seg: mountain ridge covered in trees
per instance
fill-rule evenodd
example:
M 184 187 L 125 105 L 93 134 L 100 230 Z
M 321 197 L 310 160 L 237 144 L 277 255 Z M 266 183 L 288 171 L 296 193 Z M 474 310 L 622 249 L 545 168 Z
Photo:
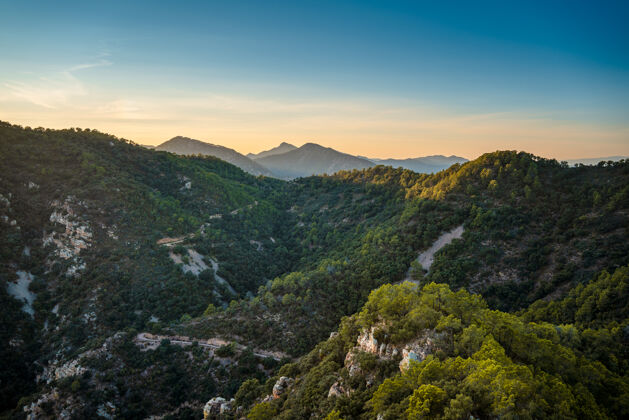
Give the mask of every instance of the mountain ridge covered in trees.
M 340 320 L 361 311 L 373 290 L 402 281 L 418 252 L 429 247 L 441 233 L 463 224 L 464 236 L 437 253 L 430 271 L 413 273 L 421 287 L 395 286 L 413 299 L 433 281 L 447 295 L 465 289 L 483 296 L 482 310 L 498 310 L 525 332 L 529 321 L 575 325 L 572 343 L 555 343 L 608 370 L 601 373 L 612 395 L 622 395 L 627 360 L 622 348 L 626 312 L 604 309 L 626 294 L 627 222 L 629 203 L 629 164 L 624 161 L 574 167 L 521 152 L 507 151 L 491 153 L 432 175 L 380 166 L 287 182 L 248 174 L 230 164 L 211 157 L 183 157 L 156 151 L 96 131 L 31 129 L 1 123 L 0 127 L 1 271 L 3 285 L 16 281 L 16 271 L 32 273 L 33 318 L 1 286 L 3 342 L 13 344 L 2 348 L 1 412 L 19 418 L 25 406 L 35 405 L 52 418 L 65 409 L 81 417 L 113 404 L 114 417 L 137 418 L 175 412 L 198 417 L 204 401 L 215 395 L 236 396 L 240 384 L 251 379 L 245 410 L 261 401 L 278 372 L 320 380 L 303 368 L 295 369 L 227 347 L 218 355 L 196 347 L 187 363 L 185 349 L 166 342 L 154 349 L 140 351 L 133 337 L 143 330 L 171 337 L 180 333 L 201 340 L 218 337 L 244 346 L 283 351 L 304 363 L 312 363 L 312 349 L 339 327 Z M 353 398 L 339 404 L 326 401 L 329 377 L 320 384 L 326 395 L 317 392 L 302 400 L 316 416 L 338 415 L 344 418 L 370 417 Z M 623 406 L 604 401 L 583 381 L 588 392 L 576 390 L 579 380 L 559 378 L 574 398 L 595 398 L 583 406 L 603 416 L 621 417 Z M 416 383 L 421 392 L 437 395 L 434 414 L 454 413 L 452 403 L 461 392 L 431 381 Z M 466 390 L 456 403 L 466 414 L 525 413 L 519 402 L 516 411 L 495 411 Z M 36 382 L 46 369 L 74 362 L 85 369 L 73 376 Z M 486 333 L 485 349 L 493 348 L 501 368 L 520 370 L 507 344 L 493 336 L 512 361 L 508 363 Z M 275 401 L 255 410 L 272 409 L 289 419 L 295 412 Z M 406 397 L 390 400 L 391 413 L 407 412 Z M 542 408 L 529 412 L 533 418 L 550 413 L 540 400 L 525 400 Z M 433 354 L 443 366 L 456 353 Z M 45 395 L 58 395 L 57 400 L 38 403 Z M 489 318 L 474 321 L 477 328 L 485 328 Z M 563 413 L 580 413 L 570 402 Z M 355 343 L 355 337 L 343 336 L 344 346 Z M 449 332 L 456 345 L 461 331 Z M 527 386 L 545 386 L 534 377 Z M 193 389 L 203 382 L 202 393 Z M 151 379 L 142 383 L 140 373 Z

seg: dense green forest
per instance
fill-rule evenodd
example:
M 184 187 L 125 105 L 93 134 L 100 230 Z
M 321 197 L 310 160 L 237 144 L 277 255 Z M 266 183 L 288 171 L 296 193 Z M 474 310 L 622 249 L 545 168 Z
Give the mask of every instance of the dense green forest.
M 629 252 L 626 227 L 629 202 L 629 165 L 625 163 L 605 163 L 596 167 L 569 168 L 558 162 L 541 159 L 525 153 L 495 152 L 461 166 L 457 165 L 435 175 L 416 174 L 408 170 L 380 167 L 297 181 L 297 185 L 307 183 L 312 195 L 311 216 L 317 237 L 308 232 L 310 250 L 322 246 L 328 251 L 317 267 L 283 275 L 259 290 L 255 299 L 235 305 L 184 330 L 194 335 L 235 332 L 265 346 L 280 346 L 283 350 L 299 354 L 326 336 L 344 315 L 352 314 L 361 307 L 370 291 L 379 285 L 401 281 L 417 250 L 427 248 L 440 233 L 462 223 L 466 230 L 463 237 L 436 255 L 434 264 L 423 280 L 449 284 L 454 289 L 463 288 L 483 295 L 491 308 L 512 312 L 539 299 L 552 299 L 587 281 L 601 269 L 626 265 Z M 349 188 L 358 188 L 368 209 L 360 209 L 346 201 L 335 221 L 345 215 L 347 220 L 359 218 L 365 233 L 347 242 L 338 251 L 325 243 L 334 213 L 316 212 L 317 208 L 332 208 L 336 198 Z M 230 321 L 234 316 L 247 320 L 234 326 Z
M 629 390 L 627 348 L 629 341 L 629 321 L 625 316 L 629 267 L 624 266 L 613 274 L 603 273 L 596 282 L 602 289 L 599 295 L 612 295 L 613 302 L 603 311 L 590 305 L 589 295 L 580 291 L 557 304 L 570 306 L 592 322 L 609 320 L 607 314 L 625 312 L 623 322 L 613 321 L 620 343 L 610 343 L 608 333 L 584 328 L 584 324 L 552 324 L 544 321 L 527 322 L 523 317 L 489 309 L 483 298 L 464 291 L 454 292 L 446 285 L 430 283 L 421 288 L 414 284 L 386 285 L 374 290 L 359 313 L 342 321 L 338 334 L 317 346 L 298 362 L 283 366 L 278 374 L 297 378 L 291 390 L 278 398 L 256 404 L 250 409 L 248 418 L 358 418 L 407 419 L 519 418 L 626 418 L 629 413 Z M 391 356 L 378 349 L 363 345 L 357 338 L 369 330 L 377 343 L 399 349 L 412 342 L 417 353 L 428 353 L 402 364 L 403 351 Z M 245 383 L 236 396 L 242 404 L 249 405 L 269 392 L 269 385 L 275 384 L 276 376 L 263 385 L 254 379 Z M 527 316 L 543 318 L 549 313 L 537 308 Z
M 629 193 L 629 162 L 573 167 L 518 151 L 494 152 L 430 176 L 384 166 L 286 182 L 252 175 L 212 157 L 180 156 L 154 151 L 97 131 L 33 129 L 0 123 L 0 281 L 1 324 L 0 413 L 20 419 L 32 404 L 53 418 L 65 409 L 77 418 L 110 409 L 116 418 L 144 418 L 150 415 L 199 418 L 204 402 L 217 395 L 235 399 L 249 417 L 318 418 L 407 418 L 530 417 L 621 418 L 627 416 L 627 288 Z M 403 283 L 413 260 L 442 234 L 463 225 L 463 236 L 438 252 L 429 271 L 412 272 L 419 286 Z M 212 352 L 199 344 L 184 348 L 166 339 L 144 350 L 134 339 L 141 332 L 203 340 L 218 338 L 235 343 Z M 374 327 L 379 344 L 401 347 L 394 358 L 359 352 L 356 363 L 345 361 L 358 336 Z M 403 346 L 429 334 L 432 345 L 426 357 L 401 372 L 398 366 Z M 23 302 L 9 295 L 9 284 L 16 284 L 20 273 L 29 273 L 33 316 L 21 310 Z M 295 380 L 288 393 L 263 402 L 281 375 Z M 281 351 L 288 357 L 281 361 L 254 355 L 254 349 Z M 337 382 L 344 391 L 328 399 L 329 389 Z M 66 375 L 65 365 L 82 366 Z

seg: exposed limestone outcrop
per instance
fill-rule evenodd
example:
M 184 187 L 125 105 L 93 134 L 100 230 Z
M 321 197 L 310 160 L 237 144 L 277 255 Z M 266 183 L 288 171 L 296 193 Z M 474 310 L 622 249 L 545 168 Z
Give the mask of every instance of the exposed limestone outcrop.
M 213 419 L 232 411 L 235 400 L 233 399 L 229 400 L 229 401 L 222 397 L 214 397 L 207 402 L 204 407 L 203 411 L 204 415 L 204 419 Z
M 40 396 L 38 399 L 30 404 L 24 406 L 23 409 L 27 420 L 35 420 L 39 418 L 45 418 L 46 413 L 42 407 L 49 404 L 53 404 L 58 401 L 59 395 L 56 388 L 49 392 Z
M 388 338 L 386 332 L 387 325 L 381 323 L 371 327 L 369 330 L 363 330 L 357 338 L 356 346 L 351 349 L 346 355 L 344 361 L 344 365 L 347 370 L 350 377 L 355 377 L 359 375 L 365 375 L 366 386 L 370 387 L 376 382 L 373 373 L 365 372 L 360 365 L 359 356 L 362 353 L 368 353 L 374 355 L 379 359 L 385 361 L 400 360 L 399 367 L 401 371 L 406 370 L 412 361 L 420 362 L 435 351 L 435 340 L 438 335 L 434 330 L 425 330 L 421 336 L 410 342 L 399 345 L 379 342 L 376 336 L 378 332 L 384 333 L 384 339 Z M 328 392 L 328 398 L 351 394 L 353 390 L 343 382 L 343 378 L 339 377 L 335 383 L 331 386 Z M 331 333 L 332 338 L 335 333 Z
M 107 402 L 104 404 L 100 404 L 97 409 L 96 413 L 98 417 L 103 418 L 108 420 L 112 420 L 115 418 L 116 412 L 117 407 L 112 403 L 111 402 Z
M 17 282 L 7 282 L 7 293 L 17 299 L 23 302 L 22 310 L 34 317 L 33 303 L 37 295 L 29 290 L 29 286 L 35 277 L 32 274 L 24 271 L 16 271 L 18 278 Z
M 349 396 L 350 393 L 349 390 L 346 390 L 342 383 L 341 379 L 340 379 L 334 383 L 330 388 L 328 394 L 328 398 L 335 397 L 344 396 L 342 395 Z
M 186 190 L 190 190 L 192 185 L 192 183 L 188 177 L 184 176 L 178 176 L 179 180 L 183 183 L 183 185 L 180 189 L 181 191 Z
M 68 377 L 77 376 L 83 374 L 87 369 L 79 365 L 78 360 L 73 360 L 59 367 L 54 370 L 54 376 L 56 380 L 59 380 Z
M 187 254 L 189 255 L 183 256 L 177 254 L 173 251 L 169 251 L 169 255 L 175 264 L 181 264 L 181 268 L 184 273 L 190 272 L 196 276 L 197 276 L 203 271 L 209 269 L 209 268 L 205 261 L 203 256 L 193 249 L 187 249 Z
M 347 353 L 344 361 L 344 365 L 348 370 L 350 377 L 358 375 L 362 373 L 362 370 L 356 358 L 357 353 L 355 350 Z
M 359 336 L 357 340 L 357 348 L 368 353 L 371 353 L 376 355 L 382 359 L 391 360 L 398 356 L 399 350 L 391 344 L 379 343 L 373 334 L 382 326 L 374 326 L 368 331 L 363 331 Z
M 59 380 L 68 377 L 79 376 L 90 369 L 81 366 L 80 361 L 85 358 L 91 358 L 110 353 L 113 346 L 125 339 L 127 333 L 119 332 L 107 338 L 101 346 L 95 349 L 89 350 L 80 354 L 74 359 L 64 363 L 58 359 L 50 360 L 48 366 L 44 367 L 43 372 L 37 376 L 37 382 L 44 382 L 49 384 L 55 380 Z
M 73 262 L 66 273 L 72 277 L 77 274 L 85 268 L 85 265 L 79 256 L 81 251 L 90 247 L 93 236 L 92 230 L 88 222 L 82 219 L 74 208 L 81 207 L 85 208 L 88 206 L 84 202 L 76 200 L 73 196 L 68 196 L 63 203 L 57 200 L 52 202 L 53 211 L 50 216 L 49 221 L 64 226 L 65 230 L 60 232 L 54 231 L 44 235 L 43 240 L 43 246 L 51 245 L 55 248 L 52 255 Z
M 0 204 L 1 204 L 7 207 L 10 207 L 10 203 L 11 193 L 8 193 L 6 198 L 3 194 L 0 193 Z
M 386 327 L 382 325 L 375 325 L 369 331 L 364 331 L 357 337 L 357 344 L 346 356 L 345 361 L 345 365 L 348 369 L 351 377 L 360 372 L 360 368 L 355 361 L 355 354 L 361 351 L 373 354 L 384 360 L 396 360 L 401 354 L 400 370 L 405 370 L 409 365 L 411 361 L 415 361 L 420 362 L 435 351 L 435 339 L 438 334 L 433 330 L 425 330 L 422 335 L 411 342 L 401 345 L 395 345 L 388 343 L 379 343 L 375 336 L 376 331 Z
M 282 376 L 276 382 L 273 388 L 272 395 L 273 399 L 277 399 L 281 397 L 293 383 L 294 379 L 288 377 Z
M 402 359 L 399 365 L 400 370 L 403 371 L 407 369 L 412 361 L 421 362 L 430 354 L 434 352 L 434 342 L 436 335 L 433 331 L 427 329 L 421 337 L 410 343 L 406 344 L 402 350 Z
M 266 396 L 261 402 L 268 402 L 280 398 L 290 387 L 294 383 L 294 379 L 289 377 L 281 376 L 276 382 L 273 387 L 272 394 Z

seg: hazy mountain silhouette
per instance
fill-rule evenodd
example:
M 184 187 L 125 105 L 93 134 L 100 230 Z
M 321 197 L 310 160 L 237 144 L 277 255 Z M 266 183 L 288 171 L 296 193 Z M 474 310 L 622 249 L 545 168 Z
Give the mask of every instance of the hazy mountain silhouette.
M 572 166 L 577 164 L 590 165 L 595 165 L 602 161 L 618 161 L 624 159 L 628 159 L 629 157 L 625 156 L 611 156 L 607 157 L 592 158 L 574 159 L 570 159 L 566 161 Z
M 212 156 L 216 157 L 232 164 L 253 175 L 260 175 L 271 176 L 273 175 L 269 170 L 245 156 L 232 149 L 222 146 L 216 145 L 185 137 L 177 136 L 155 147 L 155 150 L 162 151 L 166 151 L 182 155 L 194 155 L 198 154 Z
M 276 154 L 256 159 L 255 162 L 260 164 L 267 168 L 275 175 L 282 178 L 294 178 L 319 174 L 331 174 L 342 170 L 346 170 L 367 168 L 375 166 L 373 162 L 351 155 L 339 152 L 331 148 L 327 148 L 313 143 L 307 143 L 300 147 L 282 154 Z
M 400 167 L 420 173 L 435 173 L 440 171 L 446 169 L 456 163 L 464 163 L 468 161 L 468 159 L 452 155 L 452 156 L 435 155 L 431 156 L 405 159 L 369 159 L 374 163 L 387 166 L 391 166 L 395 168 Z
M 293 145 L 286 142 L 282 142 L 279 146 L 266 151 L 261 152 L 256 154 L 252 153 L 247 153 L 247 157 L 254 160 L 274 155 L 282 154 L 294 150 L 298 148 Z

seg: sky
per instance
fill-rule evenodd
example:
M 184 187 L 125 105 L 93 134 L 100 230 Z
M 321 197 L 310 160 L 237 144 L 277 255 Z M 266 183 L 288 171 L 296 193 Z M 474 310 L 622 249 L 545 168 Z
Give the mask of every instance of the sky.
M 348 153 L 381 158 L 401 158 L 440 154 L 472 158 L 494 150 L 522 150 L 546 157 L 561 159 L 629 155 L 629 1 L 432 1 L 428 2 L 370 1 L 118 1 L 96 2 L 0 0 L 0 120 L 31 127 L 65 128 L 70 127 L 93 128 L 143 144 L 157 145 L 178 134 L 237 149 L 241 153 L 264 151 L 285 141 L 298 145 L 311 141 Z

